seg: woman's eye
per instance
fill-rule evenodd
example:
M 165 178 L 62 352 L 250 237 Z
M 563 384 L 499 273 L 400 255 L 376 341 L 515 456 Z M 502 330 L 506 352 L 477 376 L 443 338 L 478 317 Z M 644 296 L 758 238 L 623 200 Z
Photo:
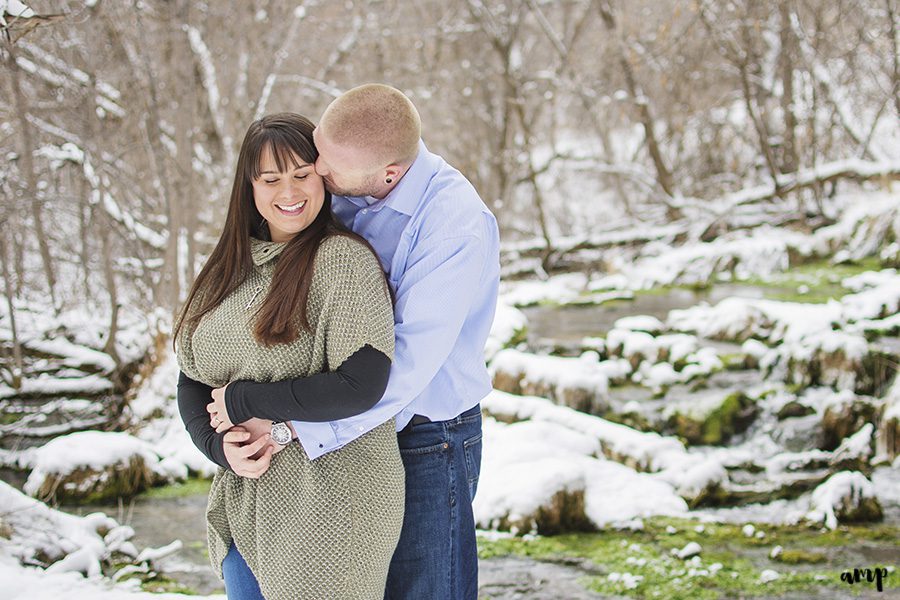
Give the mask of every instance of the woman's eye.
M 301 175 L 296 175 L 295 178 L 299 180 L 303 180 L 307 178 L 308 176 L 308 174 L 305 174 Z
M 263 181 L 267 184 L 271 184 L 279 182 L 278 181 L 278 179 L 264 179 Z

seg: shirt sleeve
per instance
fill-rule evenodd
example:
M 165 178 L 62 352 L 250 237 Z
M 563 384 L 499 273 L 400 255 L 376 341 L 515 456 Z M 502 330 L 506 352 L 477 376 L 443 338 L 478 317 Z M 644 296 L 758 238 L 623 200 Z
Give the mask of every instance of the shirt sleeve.
M 219 434 L 211 427 L 206 406 L 211 400 L 212 387 L 191 379 L 184 372 L 180 372 L 177 387 L 177 401 L 180 414 L 186 428 L 195 446 L 211 461 L 226 469 L 232 470 L 225 456 L 223 445 L 224 434 Z
M 346 360 L 334 371 L 275 382 L 263 383 L 242 380 L 233 382 L 226 387 L 225 402 L 228 415 L 233 423 L 240 423 L 254 417 L 279 421 L 294 421 L 323 422 L 341 419 L 360 414 L 374 406 L 382 396 L 387 385 L 391 362 L 384 353 L 367 344 Z

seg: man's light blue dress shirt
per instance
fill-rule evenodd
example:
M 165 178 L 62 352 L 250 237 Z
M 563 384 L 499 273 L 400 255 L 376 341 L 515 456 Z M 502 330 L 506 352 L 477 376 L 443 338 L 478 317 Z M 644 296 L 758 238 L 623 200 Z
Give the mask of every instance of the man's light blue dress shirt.
M 485 366 L 483 349 L 493 321 L 499 286 L 499 234 L 496 220 L 467 179 L 437 155 L 430 153 L 421 141 L 419 154 L 407 173 L 384 199 L 334 196 L 332 206 L 339 220 L 372 243 L 395 294 L 395 354 L 386 391 L 377 405 L 362 415 L 329 423 L 292 422 L 298 437 L 311 460 L 346 444 L 396 415 L 398 431 L 417 413 L 435 421 L 451 419 L 479 403 L 493 387 Z

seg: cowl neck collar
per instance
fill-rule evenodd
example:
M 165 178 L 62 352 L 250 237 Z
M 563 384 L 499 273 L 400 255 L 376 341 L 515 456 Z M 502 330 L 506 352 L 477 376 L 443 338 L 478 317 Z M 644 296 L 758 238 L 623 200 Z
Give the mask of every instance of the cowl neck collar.
M 281 254 L 289 242 L 275 242 L 262 240 L 257 238 L 250 237 L 251 247 L 251 254 L 253 262 L 257 266 L 262 265 L 272 260 Z

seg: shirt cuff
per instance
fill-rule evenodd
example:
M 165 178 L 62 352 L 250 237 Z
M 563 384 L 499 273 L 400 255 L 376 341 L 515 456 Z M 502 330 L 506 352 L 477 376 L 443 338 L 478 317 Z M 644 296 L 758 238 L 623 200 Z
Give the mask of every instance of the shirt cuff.
M 323 455 L 340 447 L 341 445 L 339 441 L 335 430 L 331 423 L 316 423 L 300 421 L 291 421 L 292 424 L 297 434 L 298 440 L 311 461 Z

